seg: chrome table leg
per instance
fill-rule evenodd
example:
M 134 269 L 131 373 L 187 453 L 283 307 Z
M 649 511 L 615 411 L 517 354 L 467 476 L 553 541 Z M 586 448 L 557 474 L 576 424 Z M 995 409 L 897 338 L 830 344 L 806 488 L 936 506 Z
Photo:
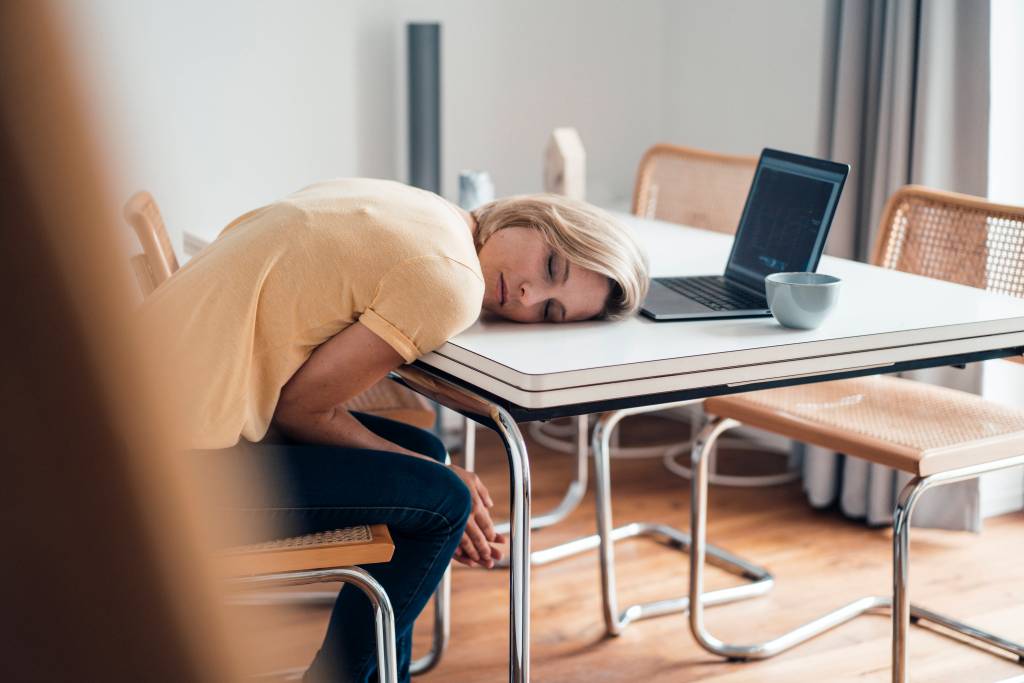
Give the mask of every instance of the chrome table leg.
M 535 530 L 548 527 L 562 521 L 577 508 L 586 494 L 588 475 L 588 415 L 581 415 L 576 418 L 577 432 L 576 470 L 574 480 L 570 483 L 562 500 L 553 508 L 547 512 L 531 516 L 531 529 Z M 508 521 L 495 526 L 499 533 L 507 533 L 509 526 Z
M 577 453 L 575 478 L 570 484 L 562 500 L 549 512 L 531 515 L 531 529 L 536 530 L 550 526 L 563 520 L 578 507 L 586 492 L 588 475 L 588 448 L 587 443 L 588 415 L 577 416 Z M 466 417 L 464 437 L 464 461 L 466 470 L 475 471 L 475 422 Z M 508 533 L 511 524 L 506 521 L 496 525 L 496 530 L 500 533 Z
M 522 683 L 529 681 L 530 647 L 529 591 L 530 587 L 530 485 L 528 453 L 519 428 L 506 410 L 465 389 L 414 366 L 404 366 L 391 374 L 392 378 L 413 390 L 437 402 L 495 429 L 504 444 L 509 461 L 511 510 L 510 531 L 510 637 L 509 679 L 511 683 Z
M 587 442 L 588 426 L 588 415 L 577 416 L 577 436 L 576 469 L 574 479 L 569 485 L 561 501 L 549 511 L 538 515 L 531 515 L 531 529 L 535 530 L 551 526 L 562 521 L 577 508 L 585 496 L 588 483 L 588 446 Z M 531 552 L 531 561 L 533 565 L 545 564 L 583 551 L 567 547 L 572 545 L 562 544 L 549 549 Z M 494 526 L 499 533 L 508 534 L 510 527 L 510 522 L 502 522 Z M 505 558 L 495 565 L 506 568 L 509 564 L 509 559 Z

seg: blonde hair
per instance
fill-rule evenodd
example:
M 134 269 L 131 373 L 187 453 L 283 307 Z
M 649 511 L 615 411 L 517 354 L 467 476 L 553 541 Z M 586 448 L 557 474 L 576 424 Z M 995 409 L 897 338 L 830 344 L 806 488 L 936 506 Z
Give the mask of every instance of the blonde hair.
M 626 318 L 637 310 L 646 295 L 649 283 L 647 258 L 629 229 L 605 211 L 584 202 L 550 194 L 538 194 L 502 198 L 475 209 L 472 213 L 478 224 L 475 240 L 478 249 L 498 230 L 513 227 L 524 227 L 538 230 L 547 244 L 573 264 L 605 276 L 612 282 L 611 291 L 602 311 L 598 317 L 612 319 Z

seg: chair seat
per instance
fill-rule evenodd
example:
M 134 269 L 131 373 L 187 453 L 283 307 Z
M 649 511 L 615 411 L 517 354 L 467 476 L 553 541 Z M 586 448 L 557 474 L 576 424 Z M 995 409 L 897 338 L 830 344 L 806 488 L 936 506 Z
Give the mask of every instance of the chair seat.
M 436 416 L 434 411 L 422 397 L 390 380 L 383 380 L 344 404 L 348 410 L 367 413 L 402 422 L 424 429 L 433 429 Z
M 222 553 L 218 559 L 219 566 L 226 577 L 242 577 L 300 571 L 307 571 L 388 562 L 393 555 L 394 545 L 385 524 L 350 527 L 319 533 L 293 537 L 247 546 L 232 548 Z
M 922 476 L 1024 454 L 1024 409 L 1003 406 L 965 392 L 889 376 L 875 376 L 781 388 L 713 398 L 704 401 L 707 413 L 729 418 L 794 439 L 817 445 Z

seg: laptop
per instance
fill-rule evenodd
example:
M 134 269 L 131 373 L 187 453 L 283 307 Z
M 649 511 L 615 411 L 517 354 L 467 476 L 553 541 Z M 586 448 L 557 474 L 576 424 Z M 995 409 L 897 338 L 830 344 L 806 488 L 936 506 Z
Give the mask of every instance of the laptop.
M 668 321 L 771 316 L 765 297 L 764 277 L 772 273 L 800 271 L 813 272 L 817 267 L 849 169 L 848 165 L 765 148 L 761 154 L 740 220 L 724 275 L 652 278 L 650 289 L 641 310 L 642 314 L 657 321 Z

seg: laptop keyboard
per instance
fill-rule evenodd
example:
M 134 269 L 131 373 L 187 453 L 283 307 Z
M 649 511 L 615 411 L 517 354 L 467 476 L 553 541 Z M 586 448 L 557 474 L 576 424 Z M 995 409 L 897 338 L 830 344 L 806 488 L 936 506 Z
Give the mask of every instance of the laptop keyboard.
M 730 285 L 723 276 L 699 276 L 697 277 L 657 278 L 661 284 L 716 311 L 731 310 L 767 309 L 767 304 L 764 298 L 752 294 L 734 285 Z

